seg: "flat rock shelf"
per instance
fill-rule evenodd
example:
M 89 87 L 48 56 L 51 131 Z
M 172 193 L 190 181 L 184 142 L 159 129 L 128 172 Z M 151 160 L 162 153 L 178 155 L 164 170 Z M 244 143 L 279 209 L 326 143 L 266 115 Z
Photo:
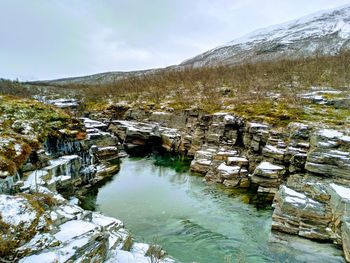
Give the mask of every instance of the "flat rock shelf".
M 344 262 L 342 251 L 331 244 L 323 244 L 293 236 L 275 235 L 270 233 L 272 209 L 258 209 L 253 204 L 249 204 L 251 195 L 239 193 L 235 190 L 226 190 L 221 186 L 205 183 L 203 178 L 189 174 L 189 164 L 173 157 L 162 157 L 153 155 L 145 158 L 128 157 L 122 160 L 121 169 L 109 182 L 88 194 L 82 202 L 83 208 L 100 211 L 107 215 L 123 220 L 135 239 L 143 242 L 159 244 L 173 257 L 180 262 L 272 262 Z

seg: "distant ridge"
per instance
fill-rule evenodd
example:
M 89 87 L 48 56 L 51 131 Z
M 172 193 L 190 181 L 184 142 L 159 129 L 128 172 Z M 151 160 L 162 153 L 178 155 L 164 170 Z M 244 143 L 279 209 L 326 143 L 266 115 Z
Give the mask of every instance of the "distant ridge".
M 335 9 L 321 11 L 289 22 L 257 30 L 249 34 L 187 60 L 179 64 L 194 67 L 221 65 L 230 65 L 248 61 L 252 62 L 285 58 L 296 58 L 312 56 L 316 54 L 329 55 L 334 55 L 344 50 L 350 49 L 350 5 L 346 5 Z
M 156 73 L 172 69 L 187 67 L 197 67 L 240 64 L 238 63 L 264 61 L 287 58 L 297 58 L 313 56 L 317 54 L 324 55 L 335 55 L 345 50 L 350 50 L 350 4 L 329 10 L 325 10 L 303 17 L 299 19 L 257 30 L 249 34 L 182 62 L 180 65 L 163 68 L 125 72 L 109 72 L 96 74 L 87 76 L 32 82 L 34 84 L 62 85 L 63 84 L 98 84 L 111 83 L 125 77 Z

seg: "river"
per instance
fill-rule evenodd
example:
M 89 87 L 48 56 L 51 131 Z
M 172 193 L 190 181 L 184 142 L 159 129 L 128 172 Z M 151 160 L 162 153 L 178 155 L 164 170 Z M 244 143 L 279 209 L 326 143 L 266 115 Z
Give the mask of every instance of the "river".
M 272 208 L 259 209 L 254 205 L 248 203 L 252 200 L 250 195 L 227 190 L 217 185 L 210 185 L 204 182 L 202 177 L 191 175 L 188 170 L 188 162 L 172 157 L 151 156 L 144 158 L 135 158 L 129 157 L 122 160 L 120 171 L 107 183 L 86 197 L 82 205 L 85 208 L 100 211 L 107 215 L 121 219 L 137 241 L 160 244 L 171 256 L 182 262 L 221 263 L 242 262 L 343 262 L 338 256 L 342 253 L 329 245 L 312 242 L 302 239 L 293 240 L 294 248 L 268 242 L 270 233 Z M 333 261 L 333 254 L 337 255 Z

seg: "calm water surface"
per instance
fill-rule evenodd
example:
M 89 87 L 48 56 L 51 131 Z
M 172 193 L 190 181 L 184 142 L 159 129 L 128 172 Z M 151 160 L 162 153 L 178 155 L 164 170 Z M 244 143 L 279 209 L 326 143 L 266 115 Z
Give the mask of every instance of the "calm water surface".
M 150 157 L 146 158 L 127 158 L 122 160 L 121 169 L 111 180 L 88 198 L 83 205 L 101 211 L 105 214 L 123 220 L 137 241 L 160 244 L 172 256 L 182 262 L 206 262 L 210 263 L 221 262 L 312 262 L 297 249 L 273 245 L 268 242 L 270 230 L 272 209 L 258 210 L 255 206 L 247 204 L 242 200 L 247 200 L 248 196 L 240 195 L 233 196 L 216 185 L 209 185 L 203 182 L 201 177 L 194 176 L 189 174 L 186 164 L 178 161 L 174 162 L 168 162 L 172 159 Z M 322 257 L 313 262 L 331 262 Z M 324 251 L 323 247 L 317 247 L 310 253 L 317 253 L 317 249 Z M 300 245 L 303 249 L 305 245 Z

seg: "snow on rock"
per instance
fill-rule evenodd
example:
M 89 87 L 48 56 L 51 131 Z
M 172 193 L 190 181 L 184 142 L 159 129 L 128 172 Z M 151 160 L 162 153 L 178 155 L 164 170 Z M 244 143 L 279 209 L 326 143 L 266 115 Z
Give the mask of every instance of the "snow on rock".
M 247 158 L 243 157 L 239 157 L 235 156 L 237 157 L 228 157 L 227 160 L 227 165 L 232 165 L 247 166 L 249 162 Z
M 44 170 L 37 170 L 33 172 L 32 172 L 24 182 L 24 188 L 29 187 L 34 187 L 37 185 L 41 185 L 45 184 L 45 182 L 44 177 L 48 175 L 48 172 Z
M 314 200 L 302 193 L 296 191 L 286 186 L 282 185 L 279 189 L 275 196 L 274 203 L 275 209 L 273 215 L 272 229 L 290 234 L 294 234 L 312 239 L 323 240 L 329 240 L 332 234 L 329 225 L 332 219 L 332 216 L 328 207 L 325 203 Z
M 1 220 L 8 224 L 12 226 L 17 226 L 21 224 L 25 227 L 29 227 L 36 218 L 37 214 L 33 207 L 29 203 L 25 198 L 17 196 L 0 195 L 0 210 Z
M 259 164 L 257 168 L 258 168 L 267 172 L 277 170 L 283 170 L 284 168 L 284 167 L 272 164 L 270 162 L 266 162 L 264 161 Z
M 267 129 L 268 127 L 267 125 L 259 123 L 251 122 L 248 124 L 250 128 L 259 129 Z
M 30 228 L 31 232 L 36 231 L 33 236 L 28 236 L 29 240 L 22 242 L 16 250 L 21 256 L 20 263 L 48 262 L 119 262 L 116 260 L 124 260 L 129 258 L 133 262 L 151 262 L 151 258 L 145 255 L 150 246 L 142 243 L 132 243 L 130 251 L 123 251 L 126 242 L 130 242 L 130 235 L 120 220 L 105 216 L 97 212 L 84 211 L 83 209 L 64 200 L 52 206 L 45 205 L 45 209 L 41 209 L 37 207 L 33 208 L 26 198 L 19 196 L 0 195 L 0 217 L 3 222 L 10 225 L 11 234 L 18 230 L 15 236 L 20 236 L 25 230 Z M 5 239 L 13 239 L 14 235 L 6 234 L 1 237 Z M 166 258 L 156 262 L 175 262 L 170 259 Z M 47 193 L 54 197 L 58 195 L 47 190 Z M 44 192 L 45 187 L 40 186 L 41 191 Z M 20 224 L 23 228 L 17 229 Z M 37 221 L 39 213 L 40 215 L 39 221 Z M 36 225 L 33 229 L 33 221 Z M 48 229 L 51 231 L 44 231 Z
M 266 145 L 263 150 L 263 151 L 265 150 L 267 152 L 275 154 L 282 154 L 283 156 L 284 152 L 284 151 L 280 149 L 277 148 L 277 147 L 270 145 Z
M 332 183 L 329 186 L 329 191 L 331 198 L 330 197 L 330 202 L 333 214 L 335 221 L 338 220 L 342 222 L 347 221 L 349 222 L 350 212 L 350 188 L 338 184 Z
M 335 130 L 328 129 L 324 129 L 319 131 L 318 130 L 318 134 L 322 136 L 327 138 L 332 139 L 343 136 L 343 133 L 340 132 Z
M 57 239 L 62 242 L 66 242 L 67 241 L 83 235 L 87 233 L 96 229 L 96 225 L 92 223 L 80 220 L 74 220 L 66 222 L 59 227 L 60 231 L 54 235 L 56 239 Z
M 343 134 L 347 131 L 341 131 L 330 129 L 319 129 L 311 139 L 311 149 L 308 153 L 305 168 L 307 171 L 329 177 L 341 178 L 346 180 L 350 180 L 350 141 L 347 134 Z
M 45 262 L 49 263 L 54 262 L 65 262 L 69 260 L 71 260 L 78 257 L 79 255 L 83 257 L 85 255 L 81 255 L 79 250 L 83 250 L 88 244 L 89 246 L 89 239 L 86 237 L 84 237 L 79 239 L 73 240 L 67 244 L 56 249 L 52 251 L 53 250 L 47 250 L 42 253 L 33 255 L 25 258 L 19 261 L 19 262 L 24 263 Z
M 94 129 L 92 128 L 102 129 L 107 127 L 107 125 L 99 121 L 94 120 L 87 118 L 80 118 L 83 120 L 84 124 L 87 129 Z
M 224 163 L 221 163 L 217 169 L 219 171 L 229 174 L 238 174 L 240 172 L 241 168 L 240 166 L 228 166 Z
M 140 243 L 134 243 L 134 244 L 130 250 L 131 251 L 127 251 L 119 250 L 115 252 L 106 262 L 107 263 L 148 263 L 152 262 L 167 263 L 175 263 L 176 261 L 172 259 L 167 257 L 160 259 L 151 259 L 151 257 L 147 256 L 145 256 L 150 246 L 148 244 Z
M 294 191 L 294 190 L 283 185 L 282 187 L 281 185 L 281 190 L 286 196 L 285 201 L 288 202 L 293 203 L 306 204 L 307 200 L 308 200 L 307 196 L 301 193 Z
M 97 213 L 93 213 L 92 220 L 93 223 L 102 227 L 107 228 L 111 226 L 117 226 L 117 228 L 122 227 L 123 227 L 123 222 L 117 219 L 105 216 L 101 214 L 96 212 Z
M 30 173 L 24 181 L 24 185 L 23 185 L 22 189 L 35 189 L 39 186 L 48 185 L 52 184 L 56 182 L 66 182 L 70 180 L 79 175 L 79 173 L 82 163 L 82 158 L 77 155 L 66 155 L 68 156 L 63 156 L 58 159 L 50 160 L 49 165 L 45 167 L 40 170 L 36 170 Z
M 75 99 L 71 99 L 59 98 L 61 99 L 50 100 L 46 101 L 46 103 L 54 105 L 57 107 L 62 108 L 74 108 L 78 106 L 79 104 L 77 100 Z
M 332 183 L 330 185 L 340 197 L 349 201 L 350 201 L 350 188 L 345 188 L 347 187 L 342 186 Z

